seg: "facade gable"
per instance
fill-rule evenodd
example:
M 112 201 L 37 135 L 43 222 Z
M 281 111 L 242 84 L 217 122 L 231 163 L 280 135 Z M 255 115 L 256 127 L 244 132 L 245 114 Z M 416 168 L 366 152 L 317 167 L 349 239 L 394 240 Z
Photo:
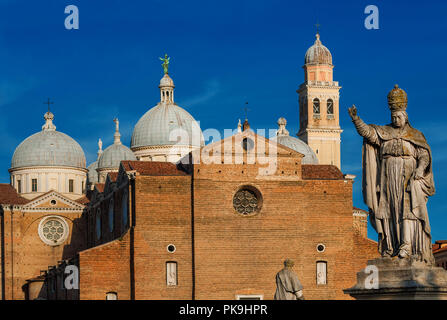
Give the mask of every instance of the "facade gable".
M 59 193 L 55 191 L 50 191 L 32 200 L 26 204 L 22 206 L 22 212 L 35 212 L 40 211 L 50 212 L 71 211 L 75 211 L 79 212 L 84 210 L 85 206 L 75 201 L 70 199 Z

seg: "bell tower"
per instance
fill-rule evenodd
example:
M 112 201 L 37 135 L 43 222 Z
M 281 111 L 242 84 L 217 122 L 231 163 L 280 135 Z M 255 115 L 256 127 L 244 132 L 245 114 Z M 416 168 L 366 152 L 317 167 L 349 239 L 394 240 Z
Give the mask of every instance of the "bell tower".
M 317 33 L 315 43 L 307 51 L 305 57 L 305 63 L 303 67 L 305 76 L 305 81 L 298 88 L 299 102 L 300 128 L 297 136 L 304 141 L 313 149 L 317 156 L 320 164 L 331 164 L 341 168 L 340 151 L 340 136 L 342 131 L 339 124 L 339 93 L 340 87 L 336 81 L 333 81 L 333 71 L 332 56 L 330 52 L 321 42 L 319 33 Z

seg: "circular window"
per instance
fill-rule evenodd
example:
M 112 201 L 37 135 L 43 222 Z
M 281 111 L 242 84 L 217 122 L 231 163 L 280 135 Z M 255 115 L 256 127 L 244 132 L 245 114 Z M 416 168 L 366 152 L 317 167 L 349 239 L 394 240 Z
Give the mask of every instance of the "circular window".
M 171 244 L 170 243 L 167 247 L 167 251 L 171 253 L 174 253 L 176 249 L 175 245 Z
M 261 200 L 260 202 L 261 197 L 259 191 L 253 188 L 245 187 L 236 192 L 233 198 L 233 205 L 235 210 L 239 213 L 244 215 L 248 215 L 256 213 L 260 208 Z
M 40 222 L 38 230 L 39 235 L 42 241 L 47 244 L 53 246 L 59 245 L 67 239 L 69 231 L 68 225 L 66 221 L 62 218 L 58 216 L 50 216 L 45 218 Z
M 323 244 L 318 244 L 317 247 L 317 251 L 320 252 L 324 252 L 325 250 L 325 245 Z
M 253 149 L 254 147 L 254 141 L 252 139 L 248 138 L 244 138 L 242 141 L 242 146 L 244 150 L 248 151 Z
M 50 201 L 51 205 L 55 206 L 57 203 L 58 202 L 54 199 L 53 199 Z

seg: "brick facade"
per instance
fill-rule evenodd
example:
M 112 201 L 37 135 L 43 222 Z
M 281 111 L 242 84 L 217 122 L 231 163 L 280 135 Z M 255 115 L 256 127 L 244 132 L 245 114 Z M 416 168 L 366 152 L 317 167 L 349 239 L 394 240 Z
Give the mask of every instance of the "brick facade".
M 366 237 L 366 212 L 352 207 L 352 180 L 346 179 L 334 165 L 301 165 L 301 155 L 288 148 L 277 147 L 276 172 L 272 175 L 260 176 L 265 160 L 248 164 L 247 155 L 242 154 L 241 164 L 222 163 L 227 155 L 221 147 L 226 141 L 205 147 L 213 152 L 222 151 L 213 164 L 196 161 L 194 165 L 178 166 L 168 163 L 123 161 L 117 176 L 108 178 L 105 185 L 95 190 L 85 215 L 91 248 L 78 254 L 80 273 L 80 299 L 105 299 L 107 292 L 116 292 L 118 299 L 236 299 L 238 295 L 259 295 L 266 299 L 272 299 L 276 288 L 275 277 L 285 259 L 289 258 L 295 261 L 295 270 L 303 285 L 306 299 L 350 299 L 341 291 L 355 283 L 355 274 L 365 266 L 367 260 L 377 256 L 377 244 Z M 252 215 L 242 215 L 233 208 L 233 197 L 237 191 L 247 186 L 252 190 L 257 190 L 261 207 Z M 316 285 L 316 266 L 321 260 L 327 263 L 327 285 Z M 168 286 L 166 280 L 167 262 L 177 262 L 177 286 Z M 108 206 L 113 198 L 115 230 L 108 230 Z M 96 221 L 101 223 L 101 237 L 96 239 Z M 268 140 L 251 135 L 257 142 L 269 144 Z M 124 212 L 129 213 L 128 224 L 122 225 Z M 168 245 L 175 245 L 175 252 L 168 252 Z M 316 249 L 318 245 L 324 245 L 322 253 Z M 232 160 L 237 159 L 237 152 L 232 152 Z M 232 144 L 240 140 L 233 138 L 229 138 Z M 128 210 L 123 210 L 122 205 L 128 205 Z M 101 218 L 96 218 L 99 207 Z

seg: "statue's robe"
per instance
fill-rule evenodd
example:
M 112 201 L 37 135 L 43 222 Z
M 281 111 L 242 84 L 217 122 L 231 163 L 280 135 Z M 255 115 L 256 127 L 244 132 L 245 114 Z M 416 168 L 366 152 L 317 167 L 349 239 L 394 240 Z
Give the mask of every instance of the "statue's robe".
M 298 292 L 304 289 L 299 280 L 297 275 L 290 269 L 285 268 L 277 273 L 276 278 L 276 287 L 277 285 L 276 291 L 274 297 L 275 300 L 298 300 Z
M 365 203 L 369 207 L 371 223 L 379 235 L 379 252 L 383 254 L 385 252 L 392 256 L 397 254 L 401 248 L 408 249 L 410 255 L 417 253 L 428 263 L 433 263 L 433 256 L 431 250 L 431 233 L 426 204 L 428 197 L 436 193 L 433 180 L 431 151 L 423 134 L 408 124 L 401 130 L 390 125 L 384 126 L 357 124 L 358 129 L 363 126 L 364 143 L 363 148 L 363 195 Z M 426 162 L 422 179 L 414 180 L 414 174 L 420 160 Z

